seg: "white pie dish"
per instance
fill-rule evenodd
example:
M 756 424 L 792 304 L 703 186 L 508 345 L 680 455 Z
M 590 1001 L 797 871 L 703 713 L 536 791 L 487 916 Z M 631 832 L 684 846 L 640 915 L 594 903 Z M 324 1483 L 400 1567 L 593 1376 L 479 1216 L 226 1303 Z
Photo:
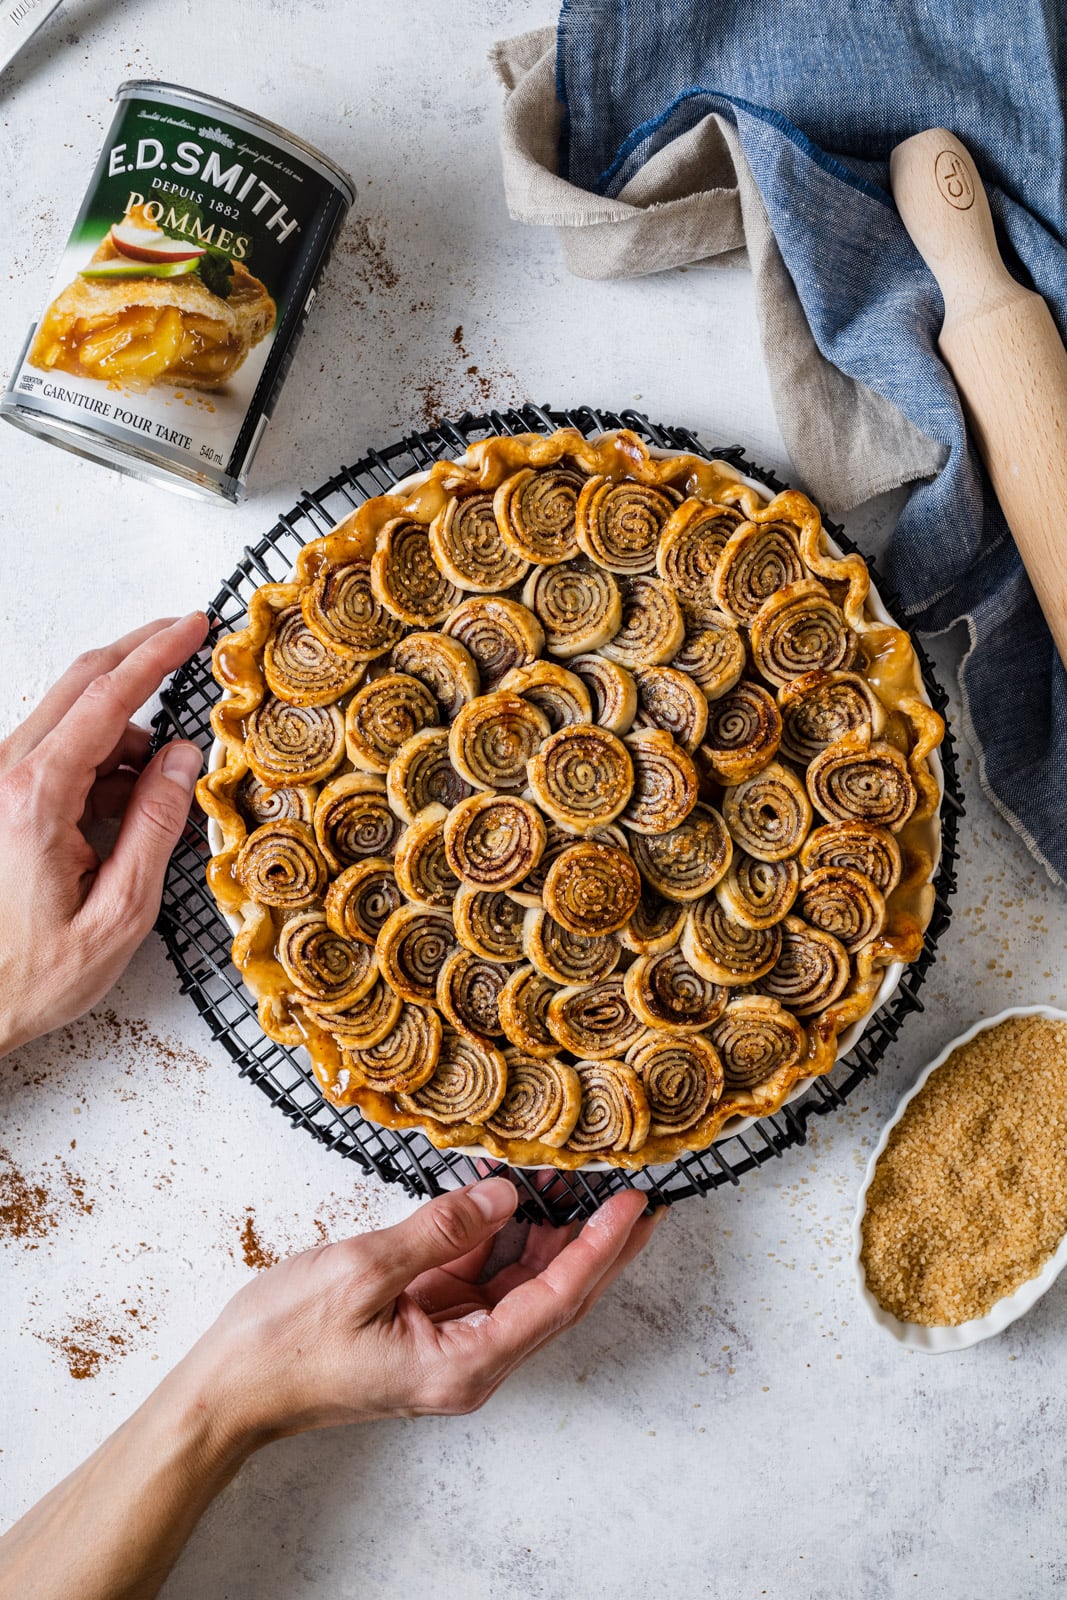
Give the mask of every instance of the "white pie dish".
M 835 1060 L 840 1060 L 858 1043 L 874 1016 L 895 994 L 905 970 L 903 962 L 893 962 L 887 968 L 868 1012 L 843 1032 L 837 1042 Z M 941 847 L 940 806 L 929 822 L 929 836 L 926 842 L 931 862 L 928 881 L 932 880 L 939 866 Z M 711 1143 L 716 1144 L 750 1130 L 761 1118 L 739 1115 L 726 1123 Z M 902 627 L 889 614 L 872 580 L 866 606 L 876 621 L 892 628 Z M 419 471 L 400 480 L 388 493 L 402 494 L 421 485 L 429 476 L 429 471 Z M 942 798 L 944 794 L 944 774 L 939 751 L 934 749 L 927 759 Z M 213 772 L 225 764 L 226 747 L 216 738 L 209 751 L 208 769 Z M 811 1076 L 797 1081 L 782 1104 L 789 1105 L 804 1096 L 814 1080 Z M 216 821 L 208 818 L 208 840 L 213 855 L 223 848 L 221 829 Z M 738 473 L 739 480 L 758 494 L 765 501 L 776 493 L 756 479 Z M 497 1163 L 498 1159 L 481 1146 L 454 1147 L 459 1153 Z M 649 447 L 649 455 L 660 460 L 693 454 L 688 451 Z M 579 1171 L 616 1171 L 609 1162 L 587 1161 Z M 831 554 L 840 557 L 845 553 L 828 533 L 823 534 Z M 241 921 L 227 913 L 222 913 L 234 934 L 241 931 Z M 554 1166 L 546 1165 L 525 1170 L 558 1171 Z M 921 699 L 930 704 L 925 685 L 920 684 Z M 455 458 L 462 464 L 468 459 L 465 455 Z
M 1026 1313 L 1042 1298 L 1067 1264 L 1067 1232 L 1039 1272 L 1019 1286 L 1012 1294 L 1002 1297 L 985 1316 L 953 1326 L 927 1326 L 904 1321 L 883 1308 L 868 1289 L 862 1261 L 862 1226 L 868 1192 L 878 1161 L 909 1103 L 956 1049 L 971 1042 L 979 1034 L 1007 1020 L 1018 1017 L 1040 1017 L 1067 1023 L 1067 1013 L 1047 1005 L 1011 1007 L 979 1021 L 948 1043 L 924 1069 L 899 1102 L 871 1154 L 860 1191 L 852 1227 L 853 1250 L 852 1259 L 860 1296 L 869 1318 L 880 1331 L 900 1345 L 929 1354 L 960 1351 L 999 1334 Z

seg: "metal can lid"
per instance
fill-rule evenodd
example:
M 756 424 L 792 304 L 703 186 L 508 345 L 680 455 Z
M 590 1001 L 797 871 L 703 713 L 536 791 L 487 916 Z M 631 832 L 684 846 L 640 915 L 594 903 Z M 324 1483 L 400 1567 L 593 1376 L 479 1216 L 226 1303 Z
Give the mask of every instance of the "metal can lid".
M 245 123 L 249 132 L 258 131 L 264 133 L 335 184 L 350 207 L 355 197 L 355 189 L 351 177 L 328 156 L 306 141 L 262 116 L 215 96 L 160 80 L 131 80 L 121 83 L 116 92 L 116 100 L 137 97 L 173 101 L 192 107 L 204 107 L 232 120 Z

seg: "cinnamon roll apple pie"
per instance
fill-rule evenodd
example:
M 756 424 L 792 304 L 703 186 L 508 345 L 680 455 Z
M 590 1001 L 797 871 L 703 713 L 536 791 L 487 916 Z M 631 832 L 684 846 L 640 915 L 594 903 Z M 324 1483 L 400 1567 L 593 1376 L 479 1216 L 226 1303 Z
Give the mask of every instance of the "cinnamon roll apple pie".
M 801 1081 L 825 1072 L 880 996 L 888 969 L 917 957 L 931 910 L 938 834 L 940 718 L 925 699 L 911 641 L 880 609 L 863 558 L 836 549 L 812 500 L 791 489 L 769 497 L 724 462 L 652 453 L 626 430 L 591 440 L 568 431 L 486 440 L 371 500 L 302 551 L 289 582 L 264 584 L 252 597 L 246 626 L 216 645 L 213 769 L 198 788 L 212 827 L 211 890 L 234 930 L 233 956 L 271 1039 L 307 1050 L 324 1097 L 389 1127 L 421 1129 L 437 1146 L 475 1147 L 517 1165 L 658 1165 L 706 1147 L 740 1118 L 774 1112 Z

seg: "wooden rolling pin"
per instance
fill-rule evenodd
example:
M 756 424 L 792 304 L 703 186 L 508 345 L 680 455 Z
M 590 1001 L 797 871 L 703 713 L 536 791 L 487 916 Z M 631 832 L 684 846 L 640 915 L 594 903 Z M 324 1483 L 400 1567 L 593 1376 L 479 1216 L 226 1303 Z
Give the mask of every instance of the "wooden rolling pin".
M 1063 662 L 1067 667 L 1067 354 L 1044 299 L 1017 283 L 1006 269 L 997 247 L 988 201 L 970 153 L 954 135 L 938 128 L 912 136 L 892 151 L 891 188 L 906 229 L 941 287 L 946 313 L 939 340 L 941 354 L 956 383 L 971 430 Z

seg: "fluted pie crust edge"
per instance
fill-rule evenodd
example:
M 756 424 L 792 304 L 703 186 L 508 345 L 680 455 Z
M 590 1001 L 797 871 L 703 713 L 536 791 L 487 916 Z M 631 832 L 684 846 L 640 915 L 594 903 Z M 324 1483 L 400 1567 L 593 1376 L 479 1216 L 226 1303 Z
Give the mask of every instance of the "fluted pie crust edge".
M 390 493 L 370 500 L 300 552 L 290 582 L 264 585 L 250 597 L 247 627 L 221 640 L 215 652 L 216 676 L 225 692 L 211 716 L 222 761 L 198 785 L 198 797 L 221 845 L 208 864 L 208 881 L 222 913 L 238 928 L 232 958 L 260 1005 L 260 1017 L 272 1037 L 307 1049 L 323 1094 L 336 1107 L 357 1106 L 371 1121 L 393 1128 L 419 1128 L 438 1148 L 475 1147 L 514 1165 L 572 1168 L 601 1163 L 633 1169 L 670 1163 L 682 1153 L 704 1149 L 735 1119 L 765 1116 L 779 1109 L 799 1081 L 825 1073 L 835 1064 L 839 1036 L 869 1014 L 888 966 L 917 958 L 933 908 L 932 874 L 938 850 L 940 787 L 928 760 L 943 736 L 943 722 L 925 698 L 914 650 L 907 632 L 878 618 L 870 602 L 870 578 L 861 556 L 832 553 L 817 508 L 798 490 L 760 496 L 730 464 L 685 454 L 654 455 L 628 430 L 588 440 L 573 429 L 552 434 L 481 440 L 459 461 L 441 461 Z M 592 1154 L 497 1137 L 483 1122 L 442 1124 L 353 1079 L 332 1036 L 302 1006 L 276 956 L 278 928 L 270 908 L 250 898 L 234 873 L 235 862 L 249 830 L 238 806 L 238 790 L 250 773 L 245 730 L 269 693 L 263 670 L 264 649 L 278 617 L 335 569 L 373 558 L 382 530 L 400 518 L 427 527 L 457 493 L 491 492 L 518 470 L 560 464 L 614 483 L 631 482 L 729 507 L 743 518 L 742 528 L 786 522 L 794 531 L 805 567 L 832 592 L 860 647 L 861 661 L 853 667 L 875 692 L 907 753 L 904 761 L 918 801 L 913 815 L 896 836 L 905 860 L 902 879 L 887 900 L 884 928 L 854 956 L 854 973 L 843 995 L 819 1015 L 802 1019 L 807 1046 L 801 1056 L 751 1088 L 727 1088 L 700 1121 L 680 1134 L 648 1136 L 637 1150 L 599 1150 Z

